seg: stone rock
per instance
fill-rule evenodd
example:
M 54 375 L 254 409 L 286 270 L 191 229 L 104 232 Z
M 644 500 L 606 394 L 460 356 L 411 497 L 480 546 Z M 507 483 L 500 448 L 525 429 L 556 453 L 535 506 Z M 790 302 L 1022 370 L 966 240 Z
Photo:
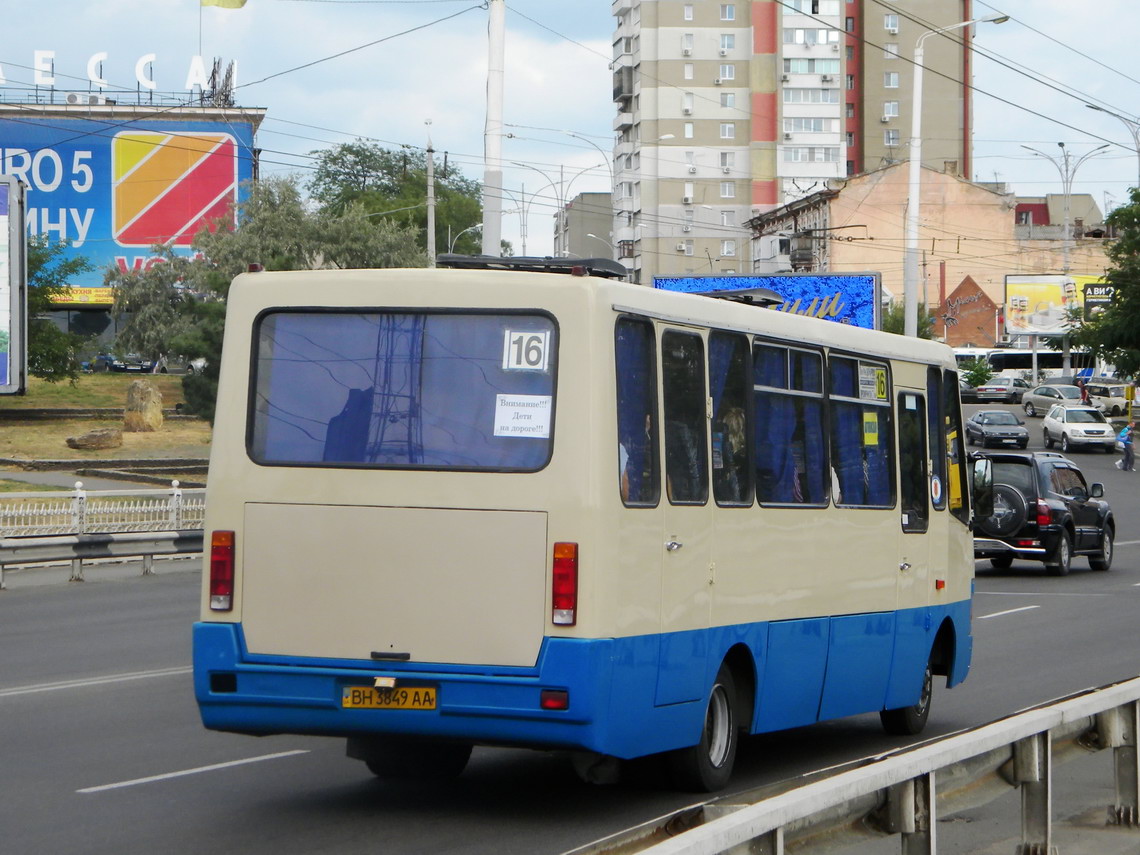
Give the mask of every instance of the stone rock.
M 134 380 L 128 388 L 127 399 L 124 415 L 124 430 L 128 432 L 155 432 L 163 426 L 162 396 L 160 391 L 148 380 Z
M 122 446 L 122 431 L 117 428 L 99 428 L 78 436 L 66 438 L 67 446 L 74 449 L 93 450 L 116 448 Z

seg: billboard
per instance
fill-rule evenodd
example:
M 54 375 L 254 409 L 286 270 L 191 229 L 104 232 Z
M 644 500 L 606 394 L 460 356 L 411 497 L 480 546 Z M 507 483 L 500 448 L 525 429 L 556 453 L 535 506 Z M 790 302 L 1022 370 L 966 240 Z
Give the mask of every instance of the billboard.
M 47 117 L 24 114 L 18 119 L 0 117 L 0 173 L 20 179 L 27 187 L 27 234 L 47 236 L 52 242 L 67 241 L 65 258 L 85 256 L 96 269 L 72 281 L 79 288 L 74 303 L 96 303 L 104 294 L 83 294 L 84 289 L 102 287 L 104 270 L 113 265 L 124 271 L 140 270 L 152 262 L 151 246 L 170 242 L 189 255 L 192 238 L 203 220 L 223 215 L 239 197 L 241 183 L 253 177 L 253 122 L 238 120 L 224 122 L 150 117 L 134 119 Z
M 805 274 L 770 275 L 661 277 L 654 277 L 654 288 L 689 293 L 745 293 L 752 289 L 762 288 L 774 291 L 785 299 L 777 310 L 795 314 L 812 316 L 836 322 L 872 329 L 879 328 L 880 282 L 878 273 L 830 274 Z
M 1112 297 L 1101 277 L 1090 275 L 1065 275 L 1061 274 L 1025 275 L 1010 274 L 1005 276 L 1005 330 L 1007 335 L 1062 335 L 1070 330 L 1071 311 L 1085 308 L 1086 295 L 1091 298 L 1089 306 L 1091 310 Z
M 0 176 L 0 394 L 18 394 L 23 392 L 26 373 L 26 314 L 25 281 L 24 189 L 16 180 Z

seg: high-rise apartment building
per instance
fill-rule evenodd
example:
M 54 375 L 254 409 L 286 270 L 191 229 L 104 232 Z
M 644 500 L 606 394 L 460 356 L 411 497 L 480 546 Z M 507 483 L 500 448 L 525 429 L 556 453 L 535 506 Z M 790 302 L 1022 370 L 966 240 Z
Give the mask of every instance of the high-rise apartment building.
M 922 33 L 971 19 L 970 0 L 621 0 L 614 0 L 614 100 L 616 105 L 614 163 L 614 243 L 633 280 L 650 284 L 654 275 L 772 272 L 781 265 L 778 243 L 750 258 L 748 218 L 827 188 L 827 180 L 864 172 L 907 157 L 911 111 L 914 45 Z M 969 176 L 970 107 L 968 29 L 926 39 L 923 96 L 923 162 L 934 169 Z

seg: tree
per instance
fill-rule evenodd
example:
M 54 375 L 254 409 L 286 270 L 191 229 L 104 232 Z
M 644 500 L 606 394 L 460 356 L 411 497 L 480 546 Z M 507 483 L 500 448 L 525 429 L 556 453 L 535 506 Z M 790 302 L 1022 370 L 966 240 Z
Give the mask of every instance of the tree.
M 1096 356 L 1113 364 L 1122 375 L 1131 376 L 1140 371 L 1140 188 L 1132 188 L 1130 195 L 1130 204 L 1115 209 L 1106 219 L 1106 224 L 1116 231 L 1117 237 L 1108 245 L 1106 252 L 1113 266 L 1106 273 L 1106 281 L 1115 288 L 1111 305 L 1102 312 L 1085 319 L 1083 324 L 1072 336 L 1073 344 L 1089 348 Z
M 191 276 L 192 260 L 175 253 L 171 246 L 160 245 L 153 248 L 153 254 L 162 261 L 148 264 L 144 270 L 126 271 L 113 266 L 108 268 L 105 277 L 105 284 L 114 289 L 113 317 L 121 323 L 115 342 L 118 350 L 134 353 L 153 360 L 172 352 L 173 339 L 188 331 L 190 323 L 188 308 L 194 298 L 187 281 Z
M 27 242 L 28 312 L 28 373 L 53 383 L 68 378 L 72 383 L 78 379 L 78 353 L 84 342 L 83 337 L 62 330 L 46 316 L 57 299 L 68 296 L 70 292 L 69 280 L 95 269 L 85 257 L 62 258 L 66 244 L 49 242 L 44 235 L 30 237 Z
M 417 229 L 419 247 L 426 246 L 427 217 L 426 202 L 426 152 L 409 148 L 390 150 L 359 140 L 328 149 L 309 152 L 317 158 L 317 167 L 308 184 L 310 195 L 327 214 L 345 214 L 355 202 L 377 222 L 394 222 Z M 461 253 L 479 252 L 479 238 L 467 229 L 482 220 L 481 189 L 479 183 L 466 177 L 445 158 L 441 163 L 437 155 L 433 163 L 436 204 L 436 254 L 451 251 L 450 239 L 457 238 L 454 250 Z M 509 243 L 504 242 L 504 248 L 509 251 Z
M 905 333 L 905 313 L 903 301 L 893 301 L 882 312 L 881 330 L 901 335 Z M 917 328 L 918 338 L 925 339 L 932 339 L 934 319 L 923 305 L 918 305 L 917 310 Z
M 977 358 L 961 365 L 960 375 L 966 382 L 975 387 L 985 384 L 993 377 L 993 371 L 987 360 L 983 358 Z

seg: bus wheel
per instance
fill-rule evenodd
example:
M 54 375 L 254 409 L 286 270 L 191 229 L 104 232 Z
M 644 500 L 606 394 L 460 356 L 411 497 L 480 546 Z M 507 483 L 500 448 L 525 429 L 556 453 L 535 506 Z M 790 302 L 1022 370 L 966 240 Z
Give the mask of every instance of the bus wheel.
M 929 715 L 933 692 L 933 671 L 931 661 L 928 660 L 924 674 L 919 701 L 913 706 L 880 711 L 880 718 L 883 727 L 888 734 L 904 736 L 918 734 L 924 729 Z
M 422 740 L 405 737 L 390 737 L 386 738 L 349 738 L 346 755 L 353 758 L 363 760 L 370 771 L 380 779 L 407 780 L 449 779 L 459 776 L 466 766 L 472 750 L 472 745 L 468 743 Z
M 668 757 L 675 786 L 682 789 L 696 792 L 713 792 L 726 786 L 731 776 L 738 742 L 738 702 L 732 673 L 726 665 L 722 665 L 710 692 L 700 740 L 696 745 L 672 752 Z

